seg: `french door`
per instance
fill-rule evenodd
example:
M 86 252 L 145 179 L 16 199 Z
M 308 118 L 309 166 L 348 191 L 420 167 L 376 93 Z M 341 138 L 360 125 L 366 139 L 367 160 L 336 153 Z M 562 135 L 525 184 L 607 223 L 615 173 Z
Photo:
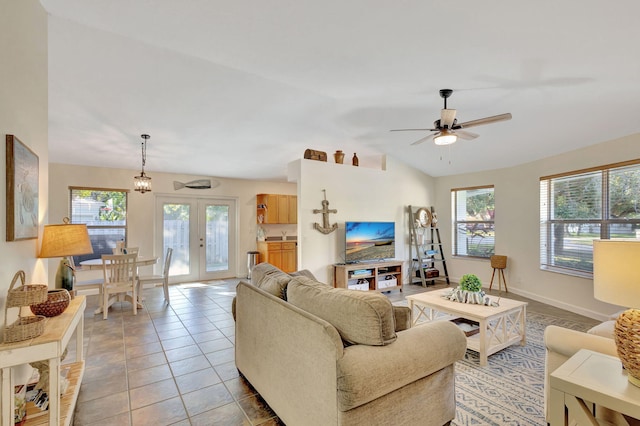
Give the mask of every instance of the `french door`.
M 236 223 L 236 199 L 201 198 L 158 196 L 156 200 L 156 235 L 162 237 L 156 239 L 156 252 L 165 254 L 168 247 L 173 249 L 170 276 L 172 282 L 182 282 L 236 277 L 236 242 L 237 238 Z

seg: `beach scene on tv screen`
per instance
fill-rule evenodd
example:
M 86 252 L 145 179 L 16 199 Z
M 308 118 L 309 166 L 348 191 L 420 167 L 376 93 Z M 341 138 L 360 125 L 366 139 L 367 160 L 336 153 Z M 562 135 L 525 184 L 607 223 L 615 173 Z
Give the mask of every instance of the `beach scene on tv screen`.
M 395 258 L 395 226 L 394 222 L 347 222 L 345 230 L 346 242 L 346 262 L 356 262 L 370 260 L 374 260 L 391 259 Z

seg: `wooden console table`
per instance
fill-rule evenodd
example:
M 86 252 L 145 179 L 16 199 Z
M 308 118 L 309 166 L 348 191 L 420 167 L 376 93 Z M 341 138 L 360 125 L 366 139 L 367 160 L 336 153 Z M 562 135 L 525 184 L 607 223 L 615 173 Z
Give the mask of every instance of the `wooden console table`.
M 61 315 L 47 319 L 43 334 L 35 338 L 19 342 L 4 344 L 0 344 L 0 379 L 2 383 L 1 410 L 0 425 L 13 425 L 14 419 L 14 380 L 11 367 L 37 361 L 48 360 L 49 364 L 49 403 L 48 414 L 30 418 L 28 412 L 26 425 L 70 425 L 79 391 L 84 370 L 83 349 L 84 313 L 86 306 L 86 300 L 84 296 L 76 296 Z M 76 332 L 76 362 L 70 364 L 70 369 L 68 377 L 69 385 L 65 394 L 60 395 L 60 366 L 61 358 L 74 332 Z

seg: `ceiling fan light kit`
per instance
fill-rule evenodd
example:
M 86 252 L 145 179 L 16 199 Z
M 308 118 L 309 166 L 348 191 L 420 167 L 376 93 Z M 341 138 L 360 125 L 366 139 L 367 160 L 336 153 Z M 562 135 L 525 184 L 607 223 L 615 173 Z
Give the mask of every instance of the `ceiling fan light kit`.
M 441 111 L 441 117 L 434 122 L 434 128 L 428 129 L 395 129 L 390 131 L 429 131 L 433 133 L 414 142 L 410 145 L 416 145 L 431 139 L 437 145 L 450 145 L 456 142 L 458 138 L 466 140 L 471 140 L 476 138 L 480 135 L 462 130 L 467 128 L 511 119 L 512 115 L 507 113 L 460 123 L 456 120 L 456 109 L 447 109 L 447 100 L 453 93 L 453 89 L 442 89 L 438 92 L 444 101 L 444 107 Z
M 457 140 L 457 135 L 452 132 L 451 132 L 446 129 L 442 130 L 440 134 L 434 137 L 434 143 L 441 146 L 445 145 L 449 145 L 455 143 Z

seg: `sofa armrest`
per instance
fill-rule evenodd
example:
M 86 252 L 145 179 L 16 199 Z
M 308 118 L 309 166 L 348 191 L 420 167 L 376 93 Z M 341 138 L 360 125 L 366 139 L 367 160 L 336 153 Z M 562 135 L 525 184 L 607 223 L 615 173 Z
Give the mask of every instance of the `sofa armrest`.
M 402 306 L 393 306 L 393 311 L 395 322 L 395 331 L 397 332 L 405 330 L 411 328 L 411 311 L 408 307 Z
M 291 425 L 306 424 L 324 425 L 337 424 L 336 380 L 336 362 L 344 354 L 343 343 L 336 329 L 330 324 L 263 290 L 241 280 L 236 289 L 235 359 L 236 367 L 284 422 Z
M 614 340 L 600 336 L 551 325 L 545 328 L 544 337 L 544 341 L 548 352 L 552 352 L 563 356 L 568 359 L 581 349 L 586 349 L 614 356 L 618 356 Z
M 452 365 L 463 357 L 466 350 L 466 337 L 458 327 L 449 321 L 436 321 L 407 329 L 398 333 L 396 342 L 383 346 L 354 345 L 345 348 L 343 357 L 338 360 L 338 403 L 341 412 L 364 404 Z

